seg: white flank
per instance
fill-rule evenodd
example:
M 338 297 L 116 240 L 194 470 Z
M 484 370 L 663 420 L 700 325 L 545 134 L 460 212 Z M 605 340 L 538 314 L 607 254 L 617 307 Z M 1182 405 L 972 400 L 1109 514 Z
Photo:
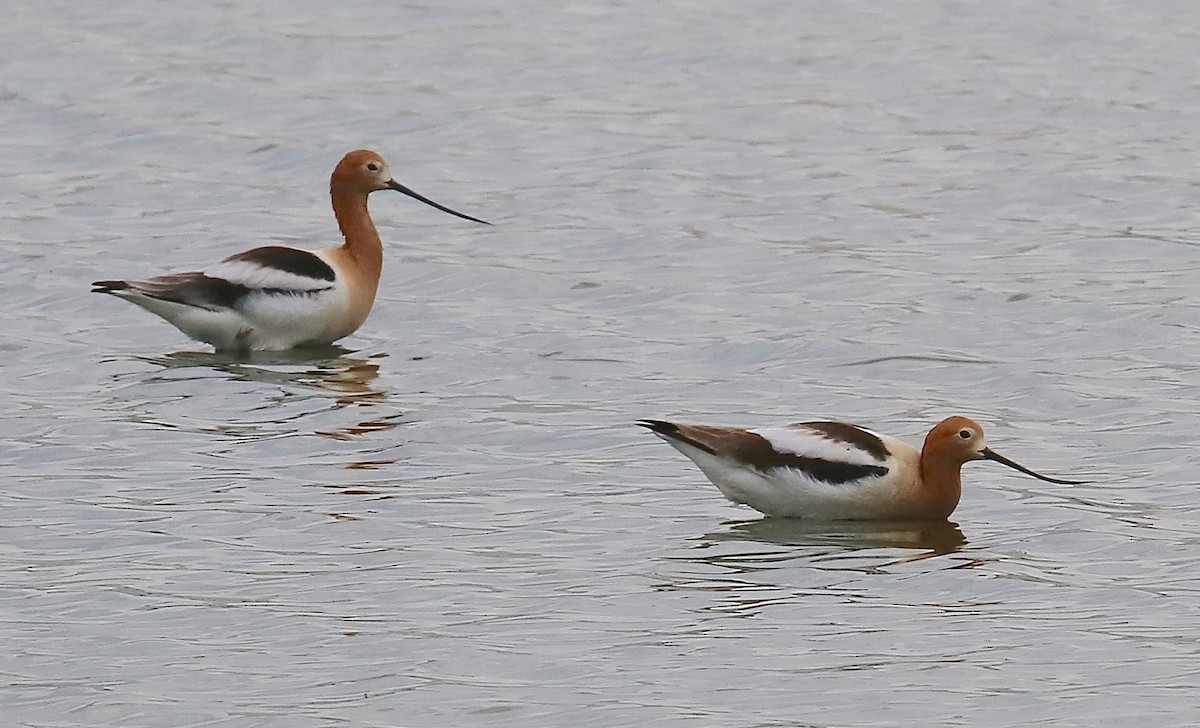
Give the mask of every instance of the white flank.
M 348 306 L 344 290 L 327 281 L 331 289 L 306 295 L 252 294 L 241 303 L 242 315 L 252 329 L 252 348 L 271 349 L 286 348 L 301 343 L 330 343 L 349 332 L 339 325 L 345 318 Z

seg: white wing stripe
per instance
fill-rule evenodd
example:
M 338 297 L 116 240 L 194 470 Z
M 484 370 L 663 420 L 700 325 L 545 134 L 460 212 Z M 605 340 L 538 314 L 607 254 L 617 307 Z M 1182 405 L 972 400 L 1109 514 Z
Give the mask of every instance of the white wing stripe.
M 755 429 L 750 431 L 766 439 L 776 451 L 814 459 L 858 465 L 866 465 L 877 466 L 882 465 L 873 455 L 851 444 L 832 440 L 819 434 L 792 427 Z
M 332 288 L 335 282 L 327 280 L 311 278 L 275 268 L 260 265 L 247 261 L 225 261 L 212 266 L 204 271 L 205 275 L 226 280 L 233 283 L 254 289 L 277 289 L 301 291 L 317 291 Z

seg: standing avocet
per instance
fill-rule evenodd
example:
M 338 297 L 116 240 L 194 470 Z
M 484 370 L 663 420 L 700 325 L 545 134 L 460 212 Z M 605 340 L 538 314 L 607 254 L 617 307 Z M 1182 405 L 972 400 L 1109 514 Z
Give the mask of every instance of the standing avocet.
M 834 520 L 921 520 L 949 518 L 961 496 L 960 467 L 971 460 L 989 459 L 1049 482 L 1070 485 L 1083 483 L 1043 476 L 993 452 L 986 445 L 981 426 L 966 417 L 954 416 L 941 421 L 929 432 L 920 451 L 899 440 L 851 424 L 819 421 L 752 430 L 651 420 L 638 421 L 693 461 L 729 500 L 751 506 L 766 515 Z
M 140 281 L 108 280 L 95 282 L 93 291 L 126 299 L 167 320 L 191 338 L 211 344 L 219 351 L 283 350 L 299 346 L 329 344 L 357 330 L 371 311 L 381 274 L 383 245 L 367 209 L 368 194 L 385 189 L 395 190 L 452 215 L 483 224 L 490 224 L 433 202 L 394 180 L 383 157 L 370 150 L 355 150 L 345 155 L 332 173 L 330 187 L 333 210 L 345 243 L 313 252 L 284 246 L 259 247 L 234 255 L 202 271 L 167 274 Z

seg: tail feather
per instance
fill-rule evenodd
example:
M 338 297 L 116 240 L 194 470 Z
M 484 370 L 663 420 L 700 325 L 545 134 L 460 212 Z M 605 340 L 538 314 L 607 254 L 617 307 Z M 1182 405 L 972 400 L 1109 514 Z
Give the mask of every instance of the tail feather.
M 131 286 L 128 282 L 121 280 L 104 280 L 91 283 L 93 287 L 91 292 L 96 293 L 114 293 L 120 291 L 128 290 Z
M 642 419 L 635 423 L 640 426 L 645 427 L 664 439 L 683 443 L 697 448 L 711 454 L 716 454 L 716 450 L 712 444 L 703 442 L 687 432 L 682 428 L 697 429 L 693 426 L 681 426 L 668 421 L 649 419 Z
M 635 422 L 638 425 L 647 428 L 654 432 L 665 435 L 670 436 L 678 432 L 678 427 L 673 423 L 667 421 L 650 419 L 642 419 Z
M 116 295 L 137 303 L 141 300 L 152 299 L 212 311 L 235 308 L 251 289 L 244 285 L 231 282 L 225 279 L 206 276 L 201 272 L 184 272 L 162 275 L 139 281 L 107 280 L 94 282 L 92 292 Z

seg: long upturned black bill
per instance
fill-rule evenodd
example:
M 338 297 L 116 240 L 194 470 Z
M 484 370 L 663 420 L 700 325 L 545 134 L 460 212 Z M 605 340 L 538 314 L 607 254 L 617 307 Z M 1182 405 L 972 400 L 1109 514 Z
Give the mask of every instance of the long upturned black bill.
M 1001 463 L 1021 472 L 1047 482 L 1066 485 L 1075 485 L 1087 483 L 1089 481 L 1076 481 L 1072 480 L 1058 479 L 1042 475 L 1031 470 L 990 450 L 990 448 L 983 448 L 982 453 L 984 458 Z
M 433 201 L 419 194 L 394 180 L 390 180 L 387 184 L 389 188 L 395 190 L 433 207 L 442 211 L 458 217 L 483 224 L 492 225 L 489 222 L 458 212 Z

